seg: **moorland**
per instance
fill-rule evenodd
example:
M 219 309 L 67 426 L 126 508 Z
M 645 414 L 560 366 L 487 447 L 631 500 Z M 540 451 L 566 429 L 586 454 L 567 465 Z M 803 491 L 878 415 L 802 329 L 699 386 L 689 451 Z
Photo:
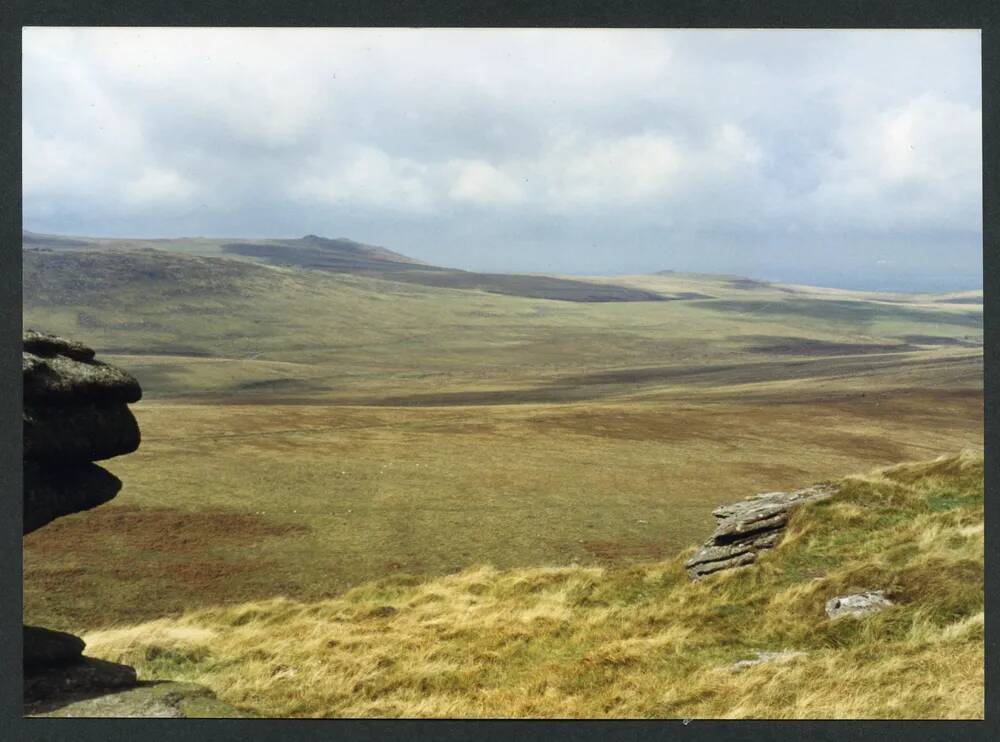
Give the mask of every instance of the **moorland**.
M 741 684 L 777 671 L 740 677 L 718 694 L 718 678 L 691 668 L 739 657 L 751 644 L 812 643 L 821 651 L 849 647 L 875 684 L 899 671 L 890 654 L 872 654 L 880 632 L 943 677 L 966 672 L 981 655 L 982 291 L 907 295 L 776 284 L 744 277 L 673 273 L 599 277 L 484 274 L 430 266 L 385 249 L 313 236 L 291 240 L 113 240 L 24 234 L 24 325 L 84 341 L 140 380 L 145 398 L 133 407 L 144 437 L 139 451 L 106 464 L 126 485 L 111 505 L 62 519 L 25 539 L 25 620 L 88 635 L 88 644 L 139 666 L 194 676 L 249 712 L 306 715 L 503 715 L 754 715 L 895 715 L 946 708 L 967 716 L 936 684 L 901 702 L 890 685 L 865 708 L 860 697 L 824 707 L 822 682 L 808 700 L 793 693 L 807 667 L 795 665 L 763 706 L 733 704 Z M 803 520 L 797 541 L 751 581 L 723 578 L 719 590 L 684 584 L 676 555 L 712 531 L 712 507 L 758 492 L 796 487 L 964 450 L 964 456 L 863 480 L 822 522 Z M 933 595 L 931 602 L 855 627 L 820 632 L 804 597 L 826 585 L 848 586 L 866 571 L 891 569 L 910 596 Z M 263 629 L 320 616 L 325 628 L 349 622 L 316 666 L 269 649 Z M 385 660 L 386 626 L 394 618 L 412 658 Z M 407 621 L 449 627 L 432 647 L 426 633 L 406 644 Z M 691 679 L 666 700 L 660 693 L 668 665 Z M 934 570 L 973 585 L 970 592 L 938 592 Z M 766 600 L 794 608 L 788 621 L 748 610 Z M 460 607 L 493 627 L 484 634 L 455 616 Z M 455 665 L 460 645 L 483 655 L 465 670 Z M 819 654 L 832 684 L 843 656 Z M 245 626 L 230 644 L 217 640 L 224 627 Z M 936 643 L 942 635 L 964 643 L 960 652 Z M 524 642 L 525 627 L 538 624 L 540 641 Z M 137 648 L 135 625 L 157 645 Z

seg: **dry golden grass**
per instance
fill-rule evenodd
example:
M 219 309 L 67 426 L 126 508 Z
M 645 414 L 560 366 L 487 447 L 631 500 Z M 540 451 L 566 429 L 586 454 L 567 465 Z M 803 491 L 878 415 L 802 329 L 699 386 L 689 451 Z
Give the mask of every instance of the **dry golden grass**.
M 87 633 L 88 654 L 135 665 L 143 677 L 167 677 L 203 683 L 249 714 L 273 716 L 500 717 L 983 718 L 983 598 L 982 457 L 968 453 L 846 479 L 835 499 L 803 508 L 793 518 L 785 541 L 751 568 L 695 583 L 688 582 L 679 558 L 621 569 L 574 567 L 498 570 L 485 565 L 436 579 L 390 578 L 361 585 L 336 598 L 310 603 L 281 598 L 187 612 L 184 616 Z M 885 589 L 895 606 L 863 619 L 827 620 L 823 603 L 832 596 L 860 589 Z M 729 666 L 762 650 L 800 650 L 804 656 L 732 673 Z

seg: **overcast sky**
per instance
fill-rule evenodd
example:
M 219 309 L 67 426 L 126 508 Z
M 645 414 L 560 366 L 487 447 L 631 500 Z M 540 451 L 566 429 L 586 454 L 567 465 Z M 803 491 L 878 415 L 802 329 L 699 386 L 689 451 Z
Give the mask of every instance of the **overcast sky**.
M 980 37 L 978 31 L 817 31 L 165 29 L 25 29 L 23 83 L 24 227 L 34 231 L 105 236 L 299 236 L 312 233 L 381 245 L 430 262 L 479 270 L 607 274 L 675 270 L 735 273 L 779 280 L 871 288 L 949 289 L 981 286 L 981 160 Z

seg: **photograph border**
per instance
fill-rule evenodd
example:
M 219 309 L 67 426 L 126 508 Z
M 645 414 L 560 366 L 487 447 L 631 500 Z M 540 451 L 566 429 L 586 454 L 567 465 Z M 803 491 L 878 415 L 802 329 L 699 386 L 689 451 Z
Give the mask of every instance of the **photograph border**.
M 0 348 L 0 489 L 8 498 L 0 513 L 0 558 L 3 564 L 0 630 L 0 693 L 0 738 L 14 740 L 57 739 L 299 740 L 327 736 L 348 739 L 651 739 L 671 734 L 723 740 L 800 736 L 818 740 L 918 738 L 966 740 L 1000 738 L 997 680 L 998 661 L 997 614 L 1000 502 L 997 498 L 998 460 L 993 450 L 997 427 L 998 323 L 996 300 L 1000 287 L 1000 255 L 997 250 L 1000 174 L 998 145 L 1000 82 L 1000 4 L 994 2 L 787 0 L 751 3 L 736 0 L 663 2 L 639 1 L 459 2 L 449 0 L 402 3 L 383 0 L 281 3 L 258 0 L 109 3 L 98 0 L 24 0 L 7 5 L 0 38 L 0 103 L 6 135 L 0 143 L 0 170 L 8 175 L 0 188 L 4 250 L 0 250 Z M 488 720 L 316 720 L 22 719 L 21 640 L 22 569 L 21 546 L 21 386 L 17 355 L 21 342 L 21 233 L 21 30 L 23 26 L 328 26 L 768 28 L 981 28 L 982 60 L 985 492 L 986 668 L 985 721 L 878 721 L 664 720 L 632 721 Z

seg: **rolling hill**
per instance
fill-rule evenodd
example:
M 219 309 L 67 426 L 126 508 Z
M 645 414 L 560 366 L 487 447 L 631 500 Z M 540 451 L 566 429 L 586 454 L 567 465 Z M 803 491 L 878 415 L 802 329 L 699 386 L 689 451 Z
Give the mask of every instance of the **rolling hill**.
M 138 377 L 145 395 L 133 408 L 144 438 L 138 452 L 107 463 L 126 485 L 114 503 L 63 519 L 25 538 L 25 620 L 80 634 L 106 657 L 119 657 L 159 675 L 199 679 L 251 713 L 494 714 L 500 707 L 526 714 L 628 715 L 739 714 L 901 715 L 918 711 L 976 715 L 980 682 L 967 671 L 981 658 L 975 501 L 983 439 L 982 292 L 907 295 L 779 285 L 737 277 L 673 273 L 612 277 L 486 276 L 449 271 L 345 240 L 106 240 L 24 236 L 24 325 L 78 339 Z M 756 492 L 774 491 L 964 449 L 970 456 L 911 471 L 928 481 L 911 488 L 886 475 L 819 519 L 804 519 L 796 537 L 747 584 L 728 581 L 716 597 L 683 582 L 674 554 L 708 535 L 712 506 Z M 815 606 L 802 597 L 866 574 L 898 578 L 912 600 L 876 624 L 891 643 L 816 628 Z M 911 706 L 897 704 L 895 651 L 910 652 L 966 699 L 930 686 Z M 730 678 L 718 666 L 793 641 L 810 656 L 799 664 Z M 325 667 L 307 665 L 295 646 L 274 646 L 273 626 L 336 634 L 346 642 L 317 652 Z M 834 690 L 846 666 L 864 692 L 831 703 L 832 691 L 786 703 L 806 673 Z M 681 654 L 642 639 L 645 623 L 670 620 Z M 412 671 L 384 665 L 386 643 L 407 644 Z M 885 497 L 909 507 L 903 536 L 878 502 Z M 475 635 L 486 638 L 465 674 L 450 667 Z M 559 300 L 564 287 L 580 300 L 604 291 L 656 301 Z M 897 564 L 873 573 L 869 540 Z M 468 634 L 436 632 L 469 609 Z M 287 682 L 286 668 L 301 668 L 315 683 Z M 233 637 L 233 642 L 199 644 L 214 631 Z M 917 554 L 893 538 L 923 538 Z M 774 697 L 755 695 L 758 682 L 772 683 Z M 695 624 L 706 626 L 704 641 L 690 639 Z
M 59 250 L 33 237 L 23 250 L 24 323 L 87 340 L 108 354 L 126 356 L 150 397 L 323 399 L 388 404 L 473 404 L 573 400 L 668 388 L 718 388 L 760 381 L 903 371 L 926 363 L 975 369 L 981 362 L 982 306 L 928 296 L 876 296 L 739 282 L 731 277 L 670 275 L 614 278 L 614 289 L 688 298 L 671 301 L 565 301 L 494 293 L 489 289 L 428 285 L 399 279 L 414 270 L 426 275 L 449 274 L 384 252 L 308 237 L 308 247 L 266 244 L 267 257 L 231 256 L 224 243 L 212 249 L 186 242 L 154 247 L 73 239 Z M 354 261 L 346 268 L 308 263 L 306 253 Z M 519 281 L 521 277 L 497 276 L 496 281 Z M 572 284 L 599 286 L 580 279 Z
M 27 232 L 23 235 L 23 246 L 53 250 L 122 250 L 145 248 L 207 257 L 230 256 L 270 265 L 302 268 L 341 274 L 355 274 L 406 283 L 444 288 L 471 289 L 497 294 L 578 302 L 613 302 L 658 301 L 676 298 L 656 292 L 605 283 L 587 282 L 541 275 L 478 273 L 429 265 L 387 249 L 363 244 L 346 239 L 329 239 L 311 235 L 298 239 L 251 240 L 186 238 L 171 240 L 100 239 L 46 235 Z

